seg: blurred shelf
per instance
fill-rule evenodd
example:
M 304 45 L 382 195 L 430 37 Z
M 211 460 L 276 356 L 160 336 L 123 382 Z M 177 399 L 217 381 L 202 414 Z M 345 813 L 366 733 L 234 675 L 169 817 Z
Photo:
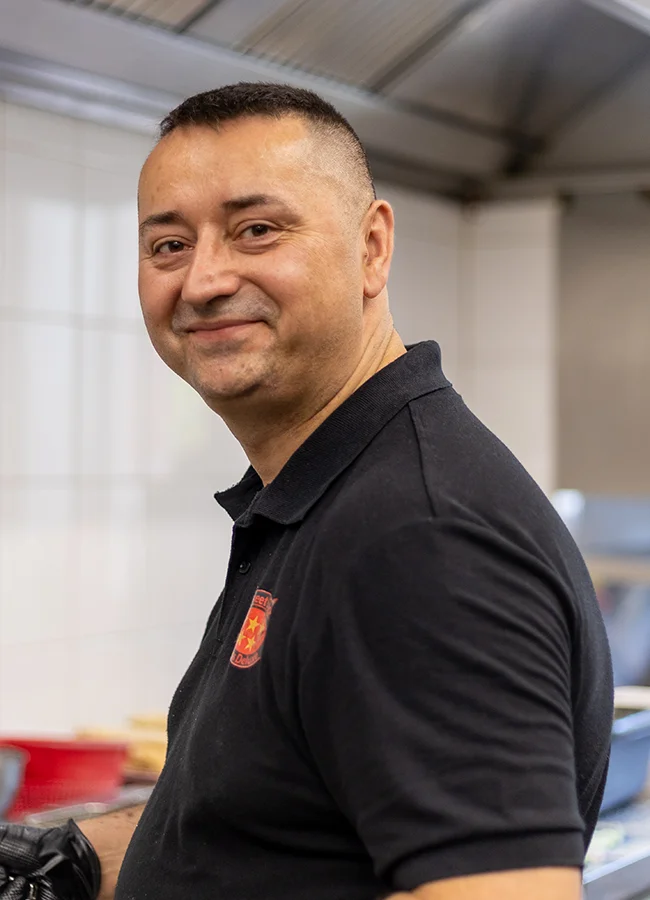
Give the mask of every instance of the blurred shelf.
M 592 578 L 595 582 L 606 580 L 619 580 L 650 584 L 650 558 L 645 557 L 605 556 L 587 555 L 585 559 Z

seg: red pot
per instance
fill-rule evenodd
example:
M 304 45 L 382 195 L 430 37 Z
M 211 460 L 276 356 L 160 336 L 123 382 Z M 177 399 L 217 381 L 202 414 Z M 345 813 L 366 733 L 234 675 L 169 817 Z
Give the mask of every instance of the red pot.
M 19 819 L 26 815 L 50 808 L 85 802 L 107 802 L 115 798 L 122 784 L 128 746 L 112 742 L 93 742 L 69 740 L 18 738 L 0 738 L 0 746 L 14 747 L 26 752 L 28 757 L 25 768 L 23 783 L 6 817 L 9 821 Z

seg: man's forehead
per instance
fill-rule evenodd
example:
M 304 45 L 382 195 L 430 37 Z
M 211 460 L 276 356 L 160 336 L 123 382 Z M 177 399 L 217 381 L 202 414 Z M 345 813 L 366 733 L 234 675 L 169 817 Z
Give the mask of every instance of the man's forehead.
M 297 116 L 285 116 L 278 119 L 267 117 L 251 117 L 226 123 L 217 129 L 205 125 L 179 128 L 161 140 L 151 153 L 142 170 L 139 188 L 139 200 L 142 207 L 155 205 L 172 195 L 181 195 L 198 190 L 225 198 L 251 194 L 269 194 L 292 201 L 307 185 L 312 199 L 319 183 L 326 193 L 331 174 L 331 163 L 321 149 L 314 131 L 307 122 Z
M 295 117 L 286 116 L 279 119 L 267 117 L 252 117 L 225 123 L 217 128 L 203 125 L 178 128 L 163 138 L 152 151 L 143 168 L 143 177 L 149 177 L 179 169 L 200 171 L 207 166 L 218 170 L 227 169 L 241 170 L 247 166 L 262 169 L 269 167 L 291 166 L 299 160 L 304 165 L 305 157 L 316 156 L 313 132 L 305 122 Z

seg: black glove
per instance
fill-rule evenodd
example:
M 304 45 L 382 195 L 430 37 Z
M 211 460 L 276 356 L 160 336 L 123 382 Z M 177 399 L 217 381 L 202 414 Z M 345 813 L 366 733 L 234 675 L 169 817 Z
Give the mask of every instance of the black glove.
M 71 819 L 65 826 L 46 829 L 10 824 L 0 824 L 0 900 L 96 900 L 101 886 L 101 870 L 99 860 L 93 847 Z

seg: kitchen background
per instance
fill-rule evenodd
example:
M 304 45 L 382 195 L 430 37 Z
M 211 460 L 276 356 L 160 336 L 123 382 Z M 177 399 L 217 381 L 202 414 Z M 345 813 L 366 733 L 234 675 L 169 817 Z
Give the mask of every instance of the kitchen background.
M 472 409 L 510 446 L 556 503 L 584 547 L 602 591 L 619 590 L 619 607 L 635 585 L 640 664 L 620 677 L 641 679 L 650 667 L 650 639 L 644 643 L 650 549 L 650 4 L 645 0 L 334 0 L 113 0 L 2 0 L 0 21 L 0 734 L 69 734 L 87 726 L 118 727 L 135 711 L 164 712 L 222 586 L 231 524 L 211 495 L 239 478 L 246 461 L 222 423 L 154 355 L 141 322 L 136 285 L 136 185 L 140 167 L 152 146 L 155 122 L 184 95 L 234 80 L 284 80 L 318 89 L 346 113 L 368 145 L 380 191 L 397 210 L 397 246 L 389 289 L 396 323 L 407 343 L 433 337 L 442 345 L 445 370 Z M 626 661 L 629 615 L 617 621 L 617 647 Z

